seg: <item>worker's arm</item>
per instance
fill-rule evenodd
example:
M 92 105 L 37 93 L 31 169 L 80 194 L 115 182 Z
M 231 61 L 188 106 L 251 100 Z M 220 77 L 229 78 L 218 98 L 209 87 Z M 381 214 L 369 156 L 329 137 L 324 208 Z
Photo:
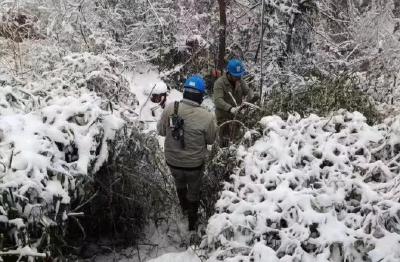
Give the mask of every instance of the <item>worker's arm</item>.
M 224 93 L 223 86 L 216 81 L 214 85 L 214 91 L 213 98 L 216 108 L 225 111 L 229 111 L 232 107 L 232 105 L 231 105 L 224 100 Z

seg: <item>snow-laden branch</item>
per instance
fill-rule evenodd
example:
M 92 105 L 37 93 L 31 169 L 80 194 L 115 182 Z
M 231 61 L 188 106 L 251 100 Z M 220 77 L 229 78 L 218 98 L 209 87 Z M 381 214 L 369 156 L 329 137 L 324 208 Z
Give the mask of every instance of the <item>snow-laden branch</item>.
M 164 41 L 165 37 L 166 39 L 164 31 L 164 26 L 161 20 L 152 3 L 151 0 L 147 0 L 154 14 L 159 22 L 161 28 L 162 34 L 162 39 L 160 40 Z

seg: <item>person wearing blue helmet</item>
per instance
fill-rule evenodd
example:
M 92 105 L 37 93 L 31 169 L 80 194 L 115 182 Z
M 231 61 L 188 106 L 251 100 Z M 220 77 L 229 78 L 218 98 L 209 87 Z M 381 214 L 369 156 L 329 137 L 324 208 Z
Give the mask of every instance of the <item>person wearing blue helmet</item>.
M 219 125 L 234 118 L 240 111 L 241 105 L 245 96 L 249 100 L 253 99 L 254 94 L 242 78 L 246 73 L 243 63 L 237 59 L 231 59 L 228 63 L 226 71 L 214 84 L 213 92 L 214 90 L 213 98 L 215 105 L 215 112 L 217 119 Z M 223 125 L 220 130 L 220 146 L 227 146 L 234 135 L 229 125 Z
M 184 85 L 183 100 L 179 102 L 175 102 L 167 105 L 164 110 L 157 124 L 158 135 L 165 136 L 164 150 L 166 161 L 174 178 L 180 205 L 184 214 L 188 215 L 189 229 L 191 231 L 196 230 L 198 217 L 197 214 L 200 198 L 200 190 L 203 173 L 203 168 L 206 160 L 207 152 L 207 145 L 213 144 L 215 140 L 217 126 L 214 115 L 200 106 L 202 102 L 206 87 L 205 81 L 199 76 L 191 76 L 185 81 Z

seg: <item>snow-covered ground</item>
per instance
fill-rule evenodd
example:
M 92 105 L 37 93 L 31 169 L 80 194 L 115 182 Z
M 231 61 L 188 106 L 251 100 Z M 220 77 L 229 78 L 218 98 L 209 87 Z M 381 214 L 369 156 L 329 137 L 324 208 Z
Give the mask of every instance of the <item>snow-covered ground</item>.
M 178 210 L 174 210 L 175 216 L 171 216 L 171 220 L 166 224 L 160 225 L 156 227 L 153 225 L 148 225 L 144 231 L 145 241 L 138 243 L 137 247 L 132 247 L 116 251 L 116 252 L 104 255 L 100 255 L 91 259 L 91 261 L 106 262 L 110 261 L 131 262 L 136 262 L 147 261 L 167 253 L 176 253 L 185 252 L 186 247 L 180 245 L 186 241 L 187 225 L 182 218 Z
M 168 253 L 161 256 L 155 259 L 151 260 L 148 261 L 150 262 L 202 262 L 201 258 L 200 258 L 198 253 L 194 249 L 190 248 L 189 247 L 186 251 L 173 253 Z

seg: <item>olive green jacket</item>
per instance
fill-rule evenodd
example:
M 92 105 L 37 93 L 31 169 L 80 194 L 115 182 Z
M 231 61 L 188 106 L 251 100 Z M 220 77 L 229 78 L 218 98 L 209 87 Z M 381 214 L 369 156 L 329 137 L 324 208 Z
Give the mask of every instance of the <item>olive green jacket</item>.
M 243 99 L 243 97 L 248 96 L 250 99 L 253 95 L 253 92 L 243 80 L 240 80 L 234 88 L 227 78 L 226 74 L 222 75 L 214 84 L 213 92 L 213 98 L 216 109 L 215 110 L 216 116 L 219 124 L 228 120 L 233 119 L 234 115 L 229 112 L 232 107 L 241 106 Z M 231 92 L 232 96 L 229 94 Z
M 164 149 L 167 164 L 175 167 L 190 168 L 198 167 L 204 164 L 207 156 L 207 144 L 213 144 L 215 140 L 217 127 L 214 115 L 203 108 L 197 103 L 187 99 L 184 99 L 179 103 L 178 114 L 184 121 L 184 134 L 185 148 L 183 149 L 180 142 L 176 140 L 172 137 L 171 130 L 169 126 L 169 118 L 174 112 L 174 102 L 167 105 L 162 114 L 160 119 L 157 124 L 158 135 L 165 136 Z

